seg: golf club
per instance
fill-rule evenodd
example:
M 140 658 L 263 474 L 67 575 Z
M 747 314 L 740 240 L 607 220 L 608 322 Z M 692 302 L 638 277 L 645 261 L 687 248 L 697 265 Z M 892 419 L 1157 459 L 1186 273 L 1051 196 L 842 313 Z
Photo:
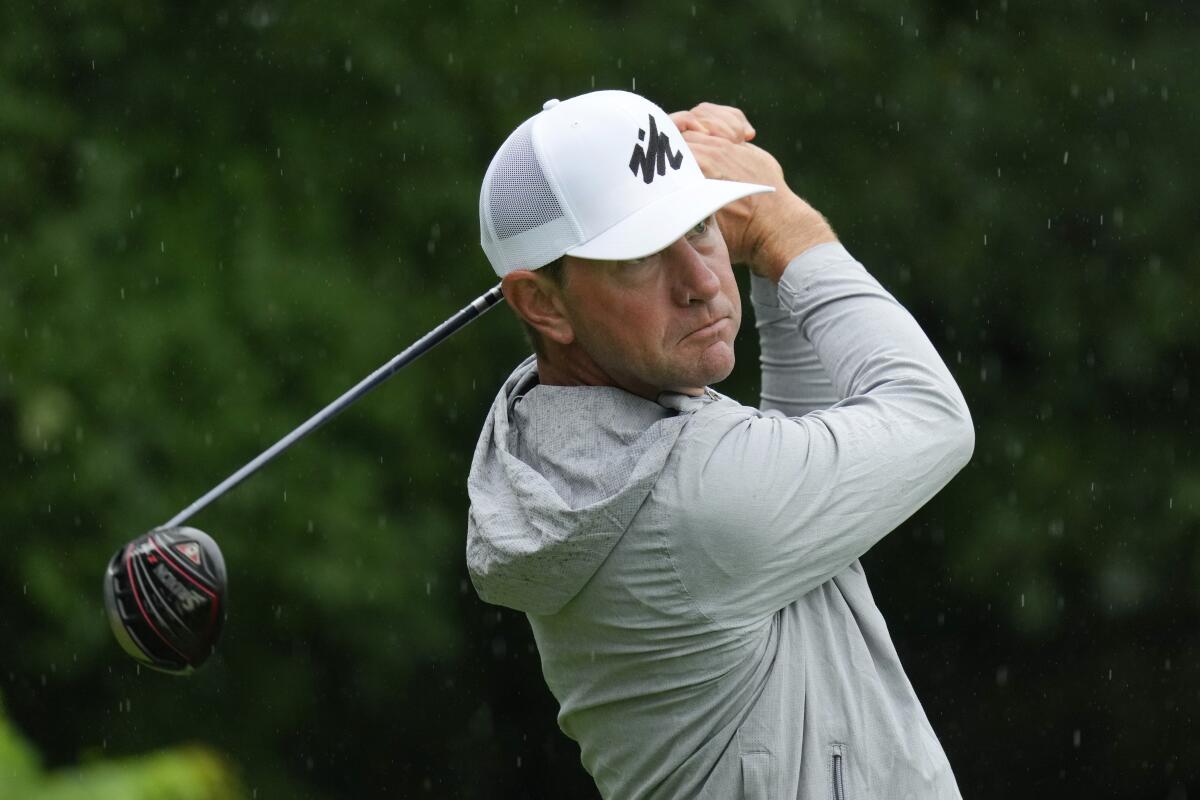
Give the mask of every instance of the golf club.
M 451 316 L 163 524 L 120 548 L 111 559 L 104 575 L 104 600 L 111 627 L 121 647 L 140 663 L 159 671 L 182 675 L 189 674 L 213 653 L 226 611 L 227 584 L 224 560 L 216 542 L 204 532 L 180 525 L 274 458 L 445 339 L 504 299 L 499 283 Z

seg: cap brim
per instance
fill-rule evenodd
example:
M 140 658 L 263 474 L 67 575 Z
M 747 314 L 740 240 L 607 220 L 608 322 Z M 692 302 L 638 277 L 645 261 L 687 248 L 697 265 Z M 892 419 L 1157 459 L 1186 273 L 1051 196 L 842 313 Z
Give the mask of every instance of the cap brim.
M 729 203 L 750 195 L 774 191 L 773 187 L 763 185 L 712 179 L 706 180 L 683 188 L 646 206 L 584 243 L 565 252 L 568 256 L 598 260 L 624 260 L 641 258 L 663 250 L 678 239 L 699 222 Z

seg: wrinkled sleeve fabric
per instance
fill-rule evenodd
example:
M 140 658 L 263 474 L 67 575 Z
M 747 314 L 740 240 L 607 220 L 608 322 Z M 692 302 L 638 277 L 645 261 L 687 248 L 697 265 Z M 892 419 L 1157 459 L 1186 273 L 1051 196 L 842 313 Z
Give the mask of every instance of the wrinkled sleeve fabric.
M 762 385 L 760 409 L 775 416 L 801 416 L 811 411 L 825 409 L 842 399 L 821 362 L 811 341 L 801 332 L 792 312 L 781 304 L 776 284 L 768 279 L 755 275 L 751 279 L 751 298 L 760 345 L 760 362 Z
M 674 449 L 662 490 L 671 496 L 676 533 L 668 546 L 679 576 L 703 612 L 713 619 L 743 625 L 779 610 L 839 573 L 929 500 L 968 462 L 974 446 L 973 426 L 966 403 L 951 374 L 914 318 L 837 242 L 811 248 L 788 264 L 773 298 L 759 290 L 755 305 L 760 327 L 772 326 L 763 339 L 763 389 L 765 412 L 722 400 L 697 411 Z

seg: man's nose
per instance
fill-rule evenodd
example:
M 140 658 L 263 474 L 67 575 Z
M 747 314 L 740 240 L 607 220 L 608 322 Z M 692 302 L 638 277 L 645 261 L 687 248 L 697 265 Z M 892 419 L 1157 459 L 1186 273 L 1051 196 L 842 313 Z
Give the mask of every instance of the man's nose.
M 673 243 L 664 254 L 671 265 L 673 281 L 672 285 L 673 301 L 685 306 L 695 302 L 707 303 L 717 296 L 721 287 L 720 280 L 710 266 L 685 237 Z

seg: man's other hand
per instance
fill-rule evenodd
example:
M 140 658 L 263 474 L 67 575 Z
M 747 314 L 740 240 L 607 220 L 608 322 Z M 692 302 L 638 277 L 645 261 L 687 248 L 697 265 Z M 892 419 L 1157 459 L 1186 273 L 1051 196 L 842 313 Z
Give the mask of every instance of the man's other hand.
M 731 261 L 745 264 L 754 272 L 777 282 L 790 260 L 816 244 L 836 241 L 836 237 L 823 216 L 787 187 L 780 164 L 770 153 L 750 143 L 756 132 L 742 112 L 736 108 L 702 102 L 690 111 L 676 112 L 670 116 L 682 133 L 706 177 L 770 185 L 775 192 L 751 196 L 727 205 L 718 212 L 717 221 L 729 249 Z

